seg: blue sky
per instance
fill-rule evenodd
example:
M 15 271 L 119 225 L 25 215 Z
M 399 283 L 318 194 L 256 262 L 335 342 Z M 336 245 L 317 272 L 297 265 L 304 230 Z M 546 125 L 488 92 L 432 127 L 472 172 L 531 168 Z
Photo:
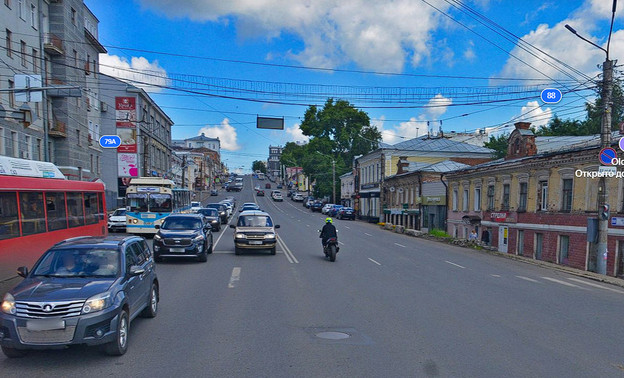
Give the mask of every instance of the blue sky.
M 304 139 L 297 127 L 308 104 L 322 104 L 327 95 L 347 99 L 368 113 L 372 121 L 383 133 L 384 141 L 392 144 L 427 132 L 427 124 L 437 131 L 441 123 L 444 131 L 473 131 L 482 127 L 498 133 L 515 120 L 525 120 L 537 125 L 545 124 L 556 114 L 563 118 L 584 117 L 583 102 L 594 98 L 591 87 L 605 56 L 603 52 L 577 38 L 563 27 L 567 23 L 596 44 L 606 47 L 611 13 L 612 0 L 559 1 L 451 0 L 344 0 L 340 1 L 320 0 L 167 0 L 103 1 L 85 0 L 87 5 L 99 19 L 99 39 L 109 52 L 100 58 L 101 70 L 130 80 L 162 85 L 167 88 L 146 88 L 175 123 L 171 133 L 176 140 L 202 133 L 222 139 L 222 158 L 230 168 L 242 167 L 249 169 L 253 160 L 266 160 L 269 146 Z M 624 55 L 623 10 L 619 2 L 610 48 L 612 59 Z M 258 130 L 255 126 L 256 115 L 285 117 L 286 131 Z M 560 104 L 544 105 L 539 99 L 539 90 L 550 87 L 560 88 L 567 93 Z M 271 95 L 249 91 L 278 92 Z

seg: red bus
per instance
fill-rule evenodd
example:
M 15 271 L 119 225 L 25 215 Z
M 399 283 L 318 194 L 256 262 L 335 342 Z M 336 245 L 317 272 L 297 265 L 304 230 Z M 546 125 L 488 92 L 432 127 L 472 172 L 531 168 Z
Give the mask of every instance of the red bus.
M 66 180 L 60 171 L 52 164 L 5 157 L 0 157 L 0 283 L 16 276 L 16 268 L 20 266 L 31 266 L 51 245 L 68 238 L 87 235 L 107 236 L 107 222 L 105 202 L 105 189 L 102 183 L 75 181 Z M 24 177 L 19 175 L 39 177 Z

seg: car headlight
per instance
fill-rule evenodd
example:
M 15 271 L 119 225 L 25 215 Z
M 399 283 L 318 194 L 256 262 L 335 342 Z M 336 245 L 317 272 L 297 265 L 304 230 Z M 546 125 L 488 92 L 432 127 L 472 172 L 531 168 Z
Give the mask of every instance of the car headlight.
M 223 211 L 222 211 L 218 214 L 223 215 L 226 213 Z
M 268 233 L 264 235 L 264 238 L 267 239 L 275 239 L 276 235 L 273 233 Z
M 132 219 L 132 223 L 135 224 L 139 223 L 138 222 L 138 219 Z
M 243 233 L 236 233 L 235 236 L 236 239 L 246 239 L 246 235 Z
M 86 314 L 95 312 L 100 311 L 110 306 L 112 302 L 111 298 L 109 293 L 102 293 L 91 297 L 87 300 L 83 306 L 82 311 L 83 314 Z
M 197 236 L 192 239 L 193 241 L 194 242 L 198 242 L 196 243 L 204 241 L 204 239 L 205 239 L 203 235 L 199 235 Z
M 9 293 L 6 293 L 3 300 L 1 305 L 2 311 L 3 312 L 7 314 L 12 314 L 12 315 L 16 313 L 16 309 L 14 297 Z

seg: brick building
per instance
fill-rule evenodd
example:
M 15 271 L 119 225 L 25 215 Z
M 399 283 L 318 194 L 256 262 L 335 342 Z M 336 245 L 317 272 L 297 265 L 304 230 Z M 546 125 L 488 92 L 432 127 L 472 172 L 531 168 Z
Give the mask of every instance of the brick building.
M 557 137 L 548 137 L 549 143 L 555 149 L 547 150 L 545 144 L 533 135 L 528 123 L 519 122 L 509 138 L 507 158 L 456 171 L 445 175 L 449 191 L 448 232 L 454 237 L 467 238 L 472 229 L 476 230 L 481 240 L 496 247 L 502 252 L 526 256 L 585 270 L 596 271 L 596 240 L 593 231 L 597 224 L 597 203 L 598 178 L 587 177 L 584 172 L 597 172 L 599 165 L 599 136 L 576 138 L 577 144 L 564 147 L 556 142 Z M 609 275 L 621 276 L 624 272 L 624 180 L 615 177 L 607 179 L 612 218 L 609 227 L 607 267 Z M 544 146 L 544 151 L 539 150 L 539 146 Z

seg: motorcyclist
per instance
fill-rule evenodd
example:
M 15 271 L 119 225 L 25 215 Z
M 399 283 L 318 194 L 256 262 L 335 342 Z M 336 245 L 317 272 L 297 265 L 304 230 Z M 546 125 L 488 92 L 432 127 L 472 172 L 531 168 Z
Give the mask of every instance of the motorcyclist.
M 336 238 L 337 240 L 337 232 L 335 227 L 332 223 L 333 221 L 331 217 L 329 217 L 325 219 L 325 224 L 322 229 L 319 237 L 322 238 L 322 244 L 324 249 L 327 244 L 327 241 L 331 238 Z

